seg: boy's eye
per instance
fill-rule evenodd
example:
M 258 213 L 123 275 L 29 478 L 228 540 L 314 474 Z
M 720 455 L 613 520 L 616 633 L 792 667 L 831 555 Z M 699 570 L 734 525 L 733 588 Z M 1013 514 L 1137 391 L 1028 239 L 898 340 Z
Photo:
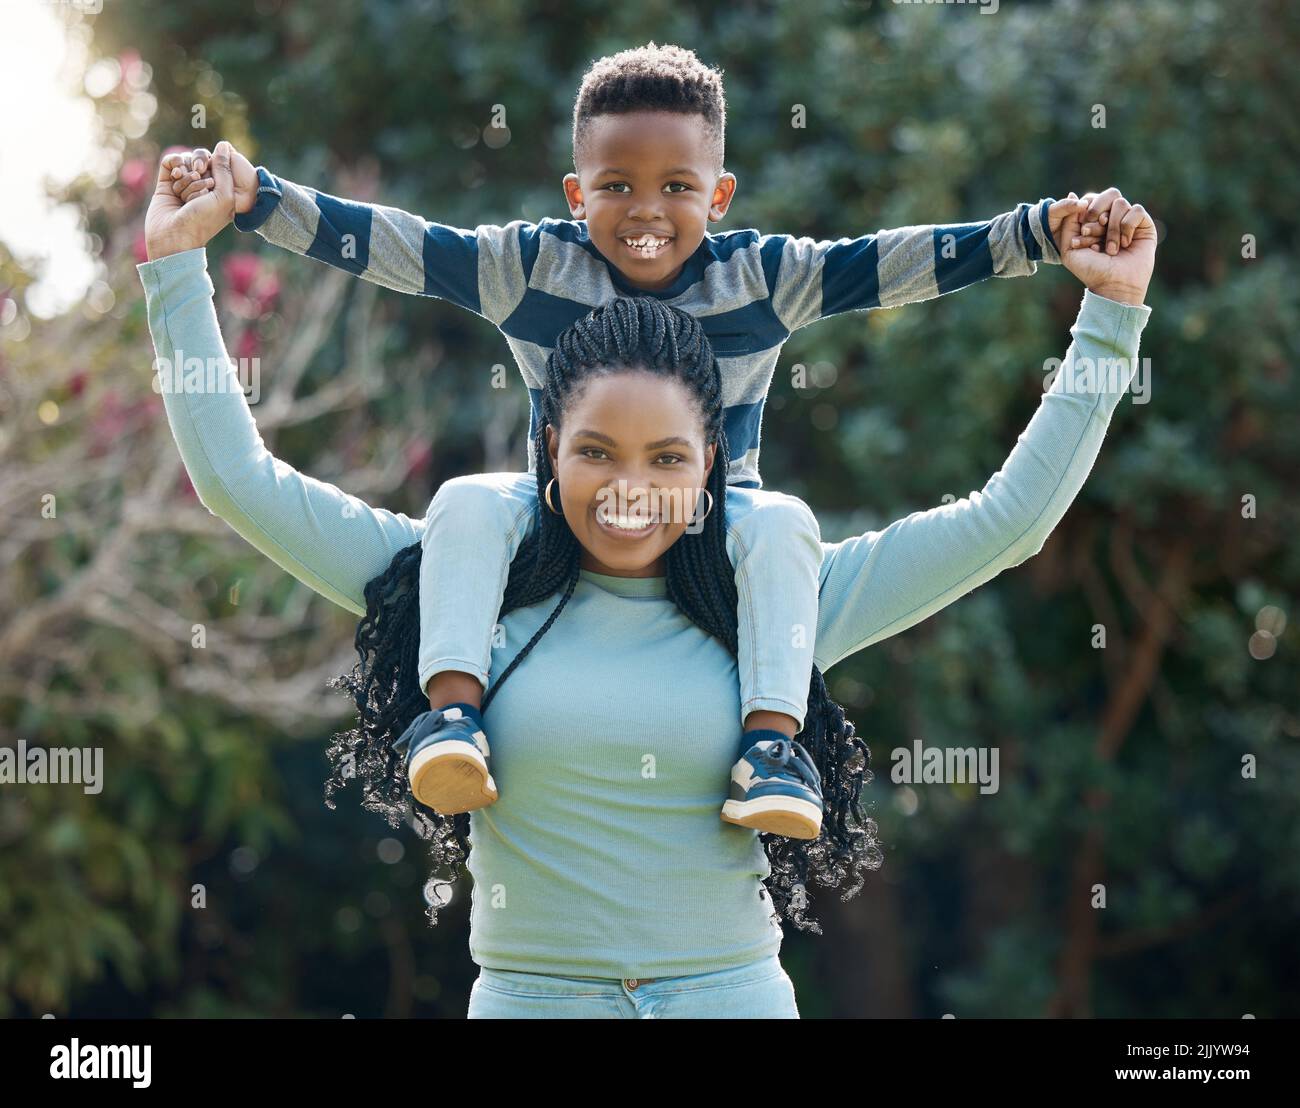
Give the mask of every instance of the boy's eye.
M 604 190 L 612 189 L 620 186 L 624 187 L 628 186 L 626 182 L 612 182 L 600 187 Z M 689 190 L 690 186 L 682 182 L 670 182 L 668 188 L 674 185 L 678 185 L 684 190 Z

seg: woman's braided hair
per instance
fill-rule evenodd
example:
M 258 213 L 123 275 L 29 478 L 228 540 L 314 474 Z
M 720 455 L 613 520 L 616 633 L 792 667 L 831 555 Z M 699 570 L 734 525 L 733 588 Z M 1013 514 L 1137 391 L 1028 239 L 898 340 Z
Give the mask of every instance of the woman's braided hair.
M 539 505 L 553 473 L 543 429 L 549 424 L 558 430 L 569 404 L 593 378 L 633 370 L 681 380 L 695 399 L 704 424 L 706 444 L 718 444 L 707 486 L 715 504 L 700 528 L 684 532 L 666 553 L 666 592 L 687 618 L 738 655 L 737 590 L 725 542 L 727 453 L 719 366 L 698 319 L 651 297 L 619 297 L 595 309 L 561 333 L 547 363 L 535 449 Z M 333 794 L 355 776 L 362 782 L 362 807 L 383 814 L 394 828 L 408 821 L 429 844 L 436 870 L 425 889 L 432 924 L 469 852 L 470 813 L 442 816 L 412 798 L 403 757 L 390 746 L 429 705 L 418 684 L 420 542 L 397 553 L 386 571 L 365 586 L 367 609 L 354 637 L 359 660 L 351 672 L 329 683 L 350 693 L 360 714 L 358 726 L 334 737 L 328 751 L 333 770 L 325 785 L 326 803 L 334 808 Z M 797 737 L 819 769 L 825 805 L 822 829 L 816 841 L 761 834 L 772 871 L 766 882 L 777 919 L 789 918 L 799 929 L 822 933 L 816 921 L 806 916 L 808 881 L 829 888 L 845 887 L 843 901 L 862 889 L 863 871 L 881 866 L 876 824 L 860 808 L 860 790 L 871 777 L 868 748 L 828 692 L 820 670 L 812 667 L 805 725 Z M 482 710 L 561 614 L 579 580 L 581 547 L 563 515 L 540 509 L 537 525 L 521 544 L 510 568 L 500 616 L 562 594 L 553 612 L 487 691 Z

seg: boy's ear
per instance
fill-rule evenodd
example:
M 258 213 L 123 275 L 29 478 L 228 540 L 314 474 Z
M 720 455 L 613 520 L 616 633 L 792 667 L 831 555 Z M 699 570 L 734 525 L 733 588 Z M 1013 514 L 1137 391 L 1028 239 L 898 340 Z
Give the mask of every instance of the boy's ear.
M 585 206 L 580 185 L 579 179 L 576 173 L 567 173 L 561 182 L 571 214 L 576 219 L 585 218 Z
M 712 205 L 709 210 L 708 220 L 716 222 L 723 219 L 733 199 L 738 182 L 735 175 L 725 171 L 718 179 L 714 192 Z

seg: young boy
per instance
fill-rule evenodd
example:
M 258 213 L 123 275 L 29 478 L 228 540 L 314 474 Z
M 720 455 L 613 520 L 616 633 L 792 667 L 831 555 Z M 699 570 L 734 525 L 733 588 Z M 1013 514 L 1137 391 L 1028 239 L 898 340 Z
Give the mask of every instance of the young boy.
M 572 172 L 562 182 L 573 220 L 515 221 L 463 231 L 392 208 L 348 201 L 299 186 L 234 156 L 237 227 L 397 291 L 448 299 L 493 322 L 507 338 L 530 393 L 529 473 L 456 478 L 441 485 L 429 509 L 420 579 L 422 601 L 418 677 L 433 710 L 418 717 L 402 738 L 414 797 L 442 814 L 473 810 L 497 800 L 479 708 L 489 679 L 493 633 L 511 561 L 535 520 L 520 504 L 536 503 L 535 441 L 544 364 L 558 333 L 574 319 L 618 295 L 654 295 L 700 318 L 719 362 L 726 396 L 725 428 L 731 449 L 727 496 L 751 496 L 754 510 L 739 513 L 727 541 L 737 577 L 743 741 L 722 819 L 761 831 L 812 839 L 821 831 L 822 799 L 816 769 L 800 744 L 788 742 L 803 726 L 814 649 L 821 550 L 817 521 L 802 500 L 761 488 L 758 466 L 762 409 L 781 347 L 793 330 L 838 313 L 924 301 L 988 278 L 1033 274 L 1038 261 L 1061 262 L 1053 233 L 1079 201 L 1043 199 L 982 223 L 906 227 L 834 242 L 749 230 L 710 234 L 706 224 L 724 219 L 737 179 L 723 170 L 725 101 L 720 72 L 702 64 L 689 49 L 651 44 L 597 60 L 584 76 L 574 109 Z M 188 200 L 210 186 L 210 154 L 200 150 L 177 158 L 175 190 Z M 1090 224 L 1081 245 L 1097 243 L 1098 225 Z

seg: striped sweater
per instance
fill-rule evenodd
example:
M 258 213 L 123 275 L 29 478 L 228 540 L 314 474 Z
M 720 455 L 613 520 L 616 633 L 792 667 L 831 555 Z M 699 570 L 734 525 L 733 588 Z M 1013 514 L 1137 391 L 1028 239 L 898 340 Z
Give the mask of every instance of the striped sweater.
M 635 287 L 592 244 L 584 221 L 543 218 L 539 224 L 521 220 L 463 231 L 394 208 L 349 201 L 279 178 L 260 165 L 256 207 L 234 219 L 239 230 L 256 232 L 271 243 L 321 261 L 397 291 L 446 299 L 496 324 L 512 350 L 529 393 L 528 467 L 535 472 L 533 452 L 546 359 L 561 331 L 599 305 L 621 295 L 652 295 L 700 319 L 719 362 L 723 388 L 724 426 L 730 448 L 728 483 L 760 489 L 759 458 L 762 412 L 780 351 L 790 333 L 815 321 L 845 312 L 925 301 L 985 279 L 1034 274 L 1037 261 L 1061 263 L 1047 223 L 1051 197 L 979 223 L 909 226 L 856 237 L 824 240 L 743 229 L 705 236 L 672 286 L 652 293 Z

